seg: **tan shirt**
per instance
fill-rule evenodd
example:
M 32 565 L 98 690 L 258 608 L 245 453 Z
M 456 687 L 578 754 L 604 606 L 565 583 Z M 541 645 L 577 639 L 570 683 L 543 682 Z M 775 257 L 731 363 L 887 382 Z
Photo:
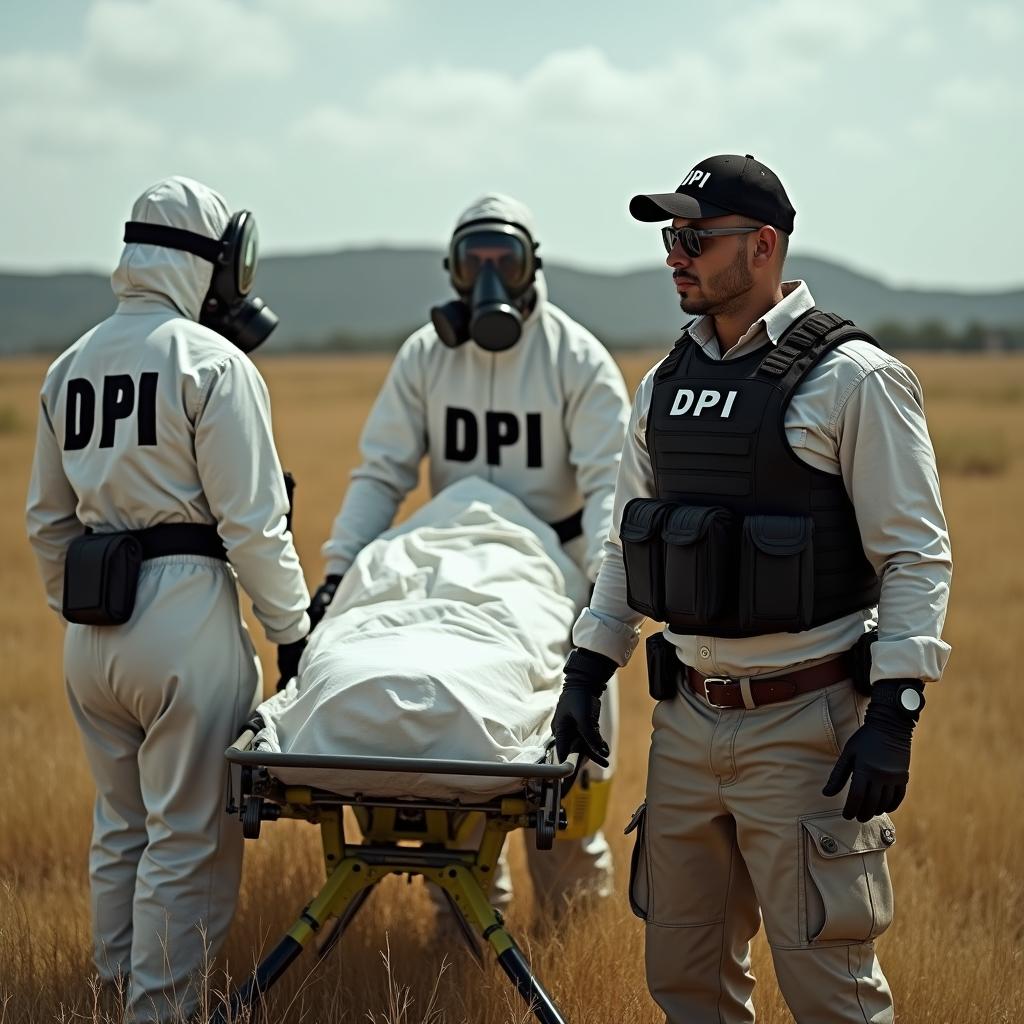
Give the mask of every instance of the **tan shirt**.
M 800 632 L 736 638 L 678 634 L 664 630 L 682 661 L 705 674 L 758 675 L 832 657 L 848 649 L 877 621 L 880 640 L 872 647 L 872 680 L 903 677 L 938 680 L 951 650 L 940 637 L 946 611 L 951 573 L 951 550 L 940 498 L 935 460 L 925 421 L 921 386 L 909 367 L 865 341 L 849 341 L 832 351 L 815 366 L 793 397 L 784 417 L 787 439 L 800 459 L 820 470 L 841 475 L 854 505 L 865 554 L 882 581 L 879 605 Z M 612 522 L 591 606 L 582 612 L 573 631 L 573 642 L 625 664 L 637 643 L 643 616 L 628 607 L 619 529 L 625 504 L 634 497 L 654 497 L 657 489 L 644 435 L 657 365 L 647 372 L 636 393 L 617 480 Z M 776 344 L 788 326 L 814 305 L 808 286 L 798 281 L 783 284 L 784 299 L 748 330 L 724 358 L 737 358 L 770 341 Z M 710 358 L 722 359 L 711 317 L 698 317 L 688 332 Z

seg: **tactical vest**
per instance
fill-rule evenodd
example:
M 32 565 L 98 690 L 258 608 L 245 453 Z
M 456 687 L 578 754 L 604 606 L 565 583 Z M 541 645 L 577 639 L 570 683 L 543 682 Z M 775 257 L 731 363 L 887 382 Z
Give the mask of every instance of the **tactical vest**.
M 799 318 L 780 339 L 734 360 L 713 360 L 685 333 L 655 373 L 646 436 L 658 497 L 633 499 L 626 505 L 620 530 L 627 576 L 627 599 L 631 607 L 683 633 L 738 637 L 804 630 L 876 604 L 881 584 L 864 553 L 853 508 L 840 475 L 818 470 L 799 459 L 787 442 L 783 418 L 792 396 L 811 369 L 834 347 L 852 338 L 874 341 L 836 315 L 813 309 Z

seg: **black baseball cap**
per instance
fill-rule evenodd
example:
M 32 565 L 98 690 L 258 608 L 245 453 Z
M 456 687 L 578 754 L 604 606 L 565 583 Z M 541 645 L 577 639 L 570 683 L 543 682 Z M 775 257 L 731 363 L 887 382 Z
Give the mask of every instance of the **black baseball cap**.
M 710 157 L 697 164 L 685 177 L 675 192 L 634 196 L 629 203 L 630 214 L 637 220 L 651 222 L 677 217 L 693 219 L 723 216 L 732 213 L 751 217 L 788 233 L 793 231 L 795 211 L 777 175 L 765 165 L 750 155 L 727 154 Z

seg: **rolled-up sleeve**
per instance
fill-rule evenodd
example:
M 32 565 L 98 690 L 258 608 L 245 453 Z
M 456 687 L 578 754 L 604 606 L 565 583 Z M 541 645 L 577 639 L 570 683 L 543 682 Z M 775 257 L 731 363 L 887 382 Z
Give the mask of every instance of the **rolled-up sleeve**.
M 654 477 L 645 439 L 646 417 L 651 395 L 653 370 L 637 389 L 628 424 L 617 475 L 611 525 L 603 546 L 603 556 L 589 607 L 582 611 L 574 627 L 573 638 L 574 645 L 606 655 L 621 666 L 626 664 L 637 645 L 644 616 L 632 609 L 627 603 L 626 576 L 620 537 L 623 509 L 628 501 L 637 497 L 649 497 L 655 494 Z
M 838 407 L 833 423 L 842 475 L 855 509 L 864 551 L 882 582 L 878 613 L 879 640 L 872 648 L 872 681 L 888 678 L 919 678 L 929 682 L 940 678 L 951 647 L 941 639 L 951 580 L 951 547 L 941 501 L 935 457 L 926 424 L 920 383 L 909 369 L 893 360 L 867 370 Z

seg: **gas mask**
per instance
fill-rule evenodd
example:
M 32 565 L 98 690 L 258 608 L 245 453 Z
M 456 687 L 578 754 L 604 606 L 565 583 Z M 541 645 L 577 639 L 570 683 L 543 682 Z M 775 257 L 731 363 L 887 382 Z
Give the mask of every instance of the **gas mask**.
M 454 233 L 444 265 L 460 298 L 431 309 L 431 319 L 441 341 L 453 349 L 473 338 L 483 349 L 496 352 L 508 349 L 518 341 L 522 330 L 523 313 L 531 304 L 536 271 L 543 265 L 535 252 L 537 245 L 520 225 L 493 220 L 481 220 L 461 225 Z
M 278 325 L 279 320 L 261 298 L 248 296 L 252 286 L 258 255 L 258 235 L 254 217 L 248 210 L 233 214 L 221 238 L 215 239 L 180 228 L 134 221 L 125 223 L 124 242 L 156 245 L 188 252 L 212 263 L 214 268 L 209 288 L 203 300 L 199 322 L 220 334 L 247 353 L 258 347 Z

